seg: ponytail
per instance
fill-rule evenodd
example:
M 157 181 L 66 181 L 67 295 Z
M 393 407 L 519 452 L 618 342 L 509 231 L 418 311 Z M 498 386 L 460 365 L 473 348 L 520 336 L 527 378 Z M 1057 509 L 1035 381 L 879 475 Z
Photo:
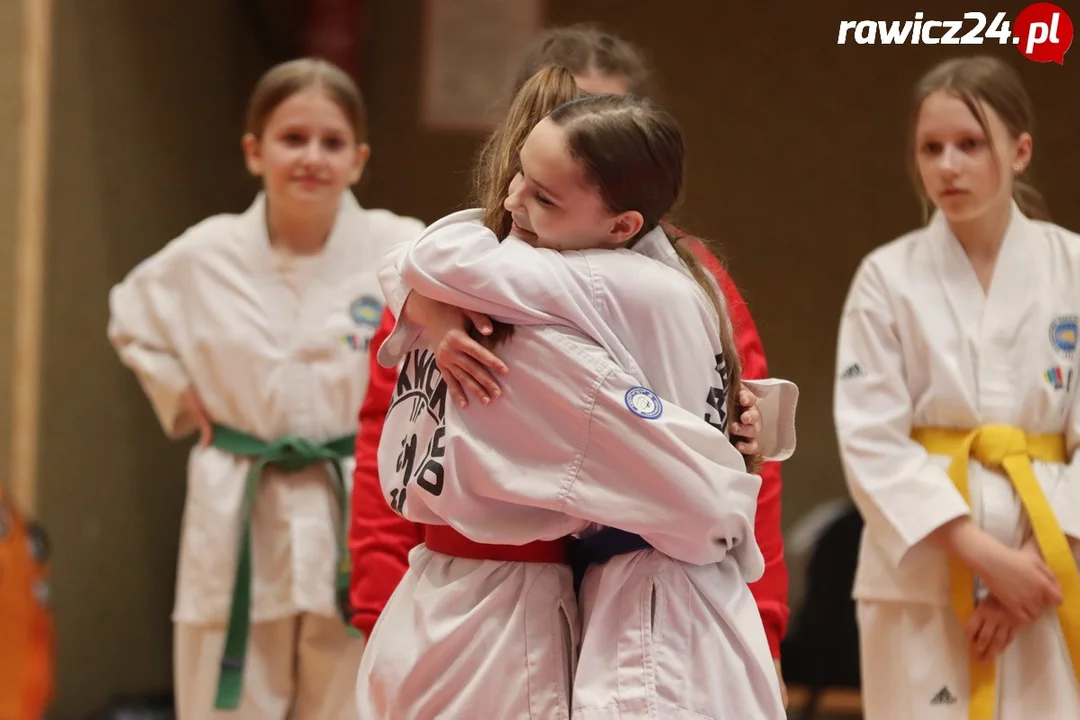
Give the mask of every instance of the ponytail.
M 728 423 L 739 416 L 743 408 L 739 405 L 738 399 L 742 381 L 742 365 L 734 339 L 734 333 L 726 303 L 715 281 L 691 247 L 690 242 L 698 242 L 721 265 L 720 243 L 713 240 L 698 238 L 692 239 L 665 224 L 663 230 L 679 258 L 708 297 L 718 317 L 718 329 L 725 361 L 725 404 Z M 761 455 L 750 456 L 743 454 L 748 472 L 756 472 L 761 463 Z
M 1013 191 L 1013 197 L 1022 213 L 1027 217 L 1034 220 L 1049 221 L 1050 216 L 1046 202 L 1041 193 L 1030 183 L 1018 175 L 1014 180 Z

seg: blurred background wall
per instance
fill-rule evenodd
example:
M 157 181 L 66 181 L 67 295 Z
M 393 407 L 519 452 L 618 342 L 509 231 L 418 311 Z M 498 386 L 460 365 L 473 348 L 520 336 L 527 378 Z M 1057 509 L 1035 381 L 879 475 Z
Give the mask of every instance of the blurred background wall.
M 188 0 L 182 3 L 135 0 L 53 0 L 41 423 L 36 509 L 53 538 L 53 594 L 59 637 L 57 713 L 68 716 L 87 712 L 116 694 L 168 688 L 171 669 L 171 604 L 187 445 L 166 442 L 135 379 L 120 365 L 105 339 L 108 289 L 141 259 L 208 214 L 243 211 L 258 188 L 243 169 L 239 143 L 246 97 L 259 73 L 296 50 L 305 15 L 300 0 Z M 1027 62 L 1013 47 L 836 46 L 841 19 L 906 19 L 929 9 L 908 0 L 878 6 L 851 0 L 782 5 L 685 0 L 669 3 L 604 0 L 549 0 L 545 10 L 547 24 L 595 21 L 645 47 L 655 67 L 660 99 L 681 121 L 689 144 L 688 190 L 678 218 L 690 231 L 723 239 L 731 271 L 750 304 L 765 344 L 772 373 L 800 384 L 799 450 L 784 467 L 786 526 L 821 501 L 844 495 L 830 412 L 835 338 L 840 307 L 855 266 L 870 249 L 918 225 L 921 216 L 905 172 L 904 145 L 910 89 L 919 73 L 953 53 L 999 52 L 1021 70 L 1037 109 L 1034 174 L 1058 223 L 1080 231 L 1075 169 L 1080 155 L 1080 55 L 1066 56 L 1064 66 Z M 373 157 L 358 194 L 362 203 L 433 221 L 467 201 L 468 174 L 481 134 L 424 130 L 418 121 L 422 54 L 422 0 L 363 0 L 357 16 L 361 85 L 369 105 Z M 20 5 L 0 2 L 0 160 L 0 287 L 11 288 L 20 104 Z M 11 349 L 5 340 L 0 345 L 0 455 L 5 464 L 10 451 Z M 11 338 L 13 294 L 0 292 L 0 333 Z M 969 6 L 939 3 L 941 18 L 961 17 Z M 1024 7 L 1000 3 L 985 13 Z

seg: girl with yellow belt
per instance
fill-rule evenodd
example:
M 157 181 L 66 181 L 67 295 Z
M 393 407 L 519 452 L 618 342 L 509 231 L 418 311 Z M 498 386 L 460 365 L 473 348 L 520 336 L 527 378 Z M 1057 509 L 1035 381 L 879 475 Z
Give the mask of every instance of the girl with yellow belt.
M 1047 221 L 1040 198 L 1023 179 L 1032 157 L 1031 106 L 1017 73 L 999 59 L 976 57 L 948 61 L 929 71 L 916 88 L 910 155 L 917 187 L 933 214 L 927 225 L 874 250 L 861 262 L 849 291 L 840 325 L 834 412 L 846 480 L 866 523 L 854 591 L 858 603 L 865 716 L 870 720 L 1020 720 L 1080 718 L 1080 583 L 1074 554 L 1080 537 L 1080 468 L 1073 459 L 1080 436 L 1077 351 L 1080 310 L 1080 237 Z

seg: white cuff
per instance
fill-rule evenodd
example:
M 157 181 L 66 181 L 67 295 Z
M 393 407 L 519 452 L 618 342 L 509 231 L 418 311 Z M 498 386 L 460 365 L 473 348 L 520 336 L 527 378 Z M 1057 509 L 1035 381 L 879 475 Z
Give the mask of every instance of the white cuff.
M 795 419 L 799 390 L 795 384 L 786 380 L 770 378 L 759 380 L 743 379 L 742 384 L 758 398 L 757 406 L 762 417 L 762 428 L 757 440 L 766 461 L 785 461 L 793 455 L 796 445 L 796 430 Z

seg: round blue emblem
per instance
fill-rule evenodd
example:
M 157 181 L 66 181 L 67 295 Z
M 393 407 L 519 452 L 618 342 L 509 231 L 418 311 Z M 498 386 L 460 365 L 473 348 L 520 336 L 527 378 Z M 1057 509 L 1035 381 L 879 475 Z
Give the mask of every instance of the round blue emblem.
M 352 319 L 357 325 L 373 327 L 377 327 L 380 322 L 383 309 L 382 303 L 372 296 L 364 296 L 354 300 L 350 306 L 350 315 Z
M 1080 323 L 1076 316 L 1064 316 L 1058 318 L 1052 323 L 1050 335 L 1052 344 L 1059 352 L 1067 357 L 1071 357 L 1076 350 L 1080 333 Z
M 625 396 L 625 404 L 630 411 L 641 418 L 651 420 L 660 417 L 662 413 L 662 403 L 659 397 L 648 388 L 637 386 L 628 390 Z

